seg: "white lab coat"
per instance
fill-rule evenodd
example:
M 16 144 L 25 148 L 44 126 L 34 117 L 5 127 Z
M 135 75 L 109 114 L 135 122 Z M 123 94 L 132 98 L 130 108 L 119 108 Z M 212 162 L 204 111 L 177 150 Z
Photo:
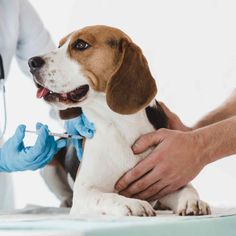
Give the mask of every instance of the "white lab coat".
M 35 55 L 42 54 L 55 48 L 49 34 L 44 27 L 39 17 L 33 8 L 27 0 L 0 0 L 0 54 L 2 55 L 4 68 L 5 72 L 5 77 L 7 77 L 12 59 L 15 55 L 21 69 L 24 73 L 29 74 L 29 69 L 27 64 L 28 58 L 29 58 Z M 13 187 L 11 179 L 9 174 L 0 173 L 0 210 L 6 210 L 10 209 L 14 207 L 13 192 Z M 0 142 L 1 145 L 1 139 Z

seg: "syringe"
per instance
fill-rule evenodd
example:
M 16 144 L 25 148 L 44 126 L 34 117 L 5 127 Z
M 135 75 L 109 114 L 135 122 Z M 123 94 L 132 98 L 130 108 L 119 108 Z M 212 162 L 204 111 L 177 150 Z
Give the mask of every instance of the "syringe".
M 82 139 L 85 137 L 78 135 L 72 135 L 68 134 L 60 133 L 49 132 L 50 137 L 51 136 L 54 136 L 62 138 L 71 139 Z M 38 133 L 37 131 L 26 130 L 27 133 L 39 134 Z

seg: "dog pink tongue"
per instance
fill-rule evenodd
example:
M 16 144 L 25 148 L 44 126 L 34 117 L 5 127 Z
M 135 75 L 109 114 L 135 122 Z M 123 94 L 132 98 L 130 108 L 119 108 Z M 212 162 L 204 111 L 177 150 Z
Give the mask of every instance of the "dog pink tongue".
M 37 96 L 36 94 L 37 98 L 41 98 L 46 96 L 50 91 L 46 88 L 42 88 L 44 87 L 40 88 L 39 88 L 37 92 Z

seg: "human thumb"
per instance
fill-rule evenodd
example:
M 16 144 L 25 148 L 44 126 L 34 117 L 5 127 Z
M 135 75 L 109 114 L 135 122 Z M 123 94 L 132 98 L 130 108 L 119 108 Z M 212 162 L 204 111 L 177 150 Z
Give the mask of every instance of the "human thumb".
M 166 129 L 160 129 L 157 131 L 151 132 L 147 134 L 143 135 L 137 140 L 136 141 L 132 147 L 133 152 L 136 154 L 137 154 L 141 153 L 145 151 L 151 147 L 159 144 L 164 138 L 165 132 Z
M 14 145 L 16 148 L 20 146 L 18 145 L 21 145 L 25 136 L 25 132 L 26 126 L 24 125 L 19 125 L 16 130 L 14 136 L 12 137 Z

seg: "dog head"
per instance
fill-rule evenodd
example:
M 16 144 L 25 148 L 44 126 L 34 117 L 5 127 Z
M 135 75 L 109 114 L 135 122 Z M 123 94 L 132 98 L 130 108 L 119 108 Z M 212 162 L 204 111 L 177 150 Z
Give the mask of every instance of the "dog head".
M 60 109 L 65 109 L 73 107 L 82 107 L 87 101 L 91 101 L 96 98 L 95 94 L 100 93 L 105 93 L 107 103 L 111 110 L 121 114 L 132 114 L 146 107 L 156 95 L 157 90 L 155 82 L 151 74 L 146 60 L 142 53 L 141 49 L 131 41 L 131 40 L 125 33 L 118 29 L 106 26 L 90 26 L 77 31 L 73 32 L 61 40 L 57 49 L 47 54 L 29 59 L 29 66 L 35 82 L 38 87 L 37 97 L 42 98 L 48 102 L 54 104 Z

